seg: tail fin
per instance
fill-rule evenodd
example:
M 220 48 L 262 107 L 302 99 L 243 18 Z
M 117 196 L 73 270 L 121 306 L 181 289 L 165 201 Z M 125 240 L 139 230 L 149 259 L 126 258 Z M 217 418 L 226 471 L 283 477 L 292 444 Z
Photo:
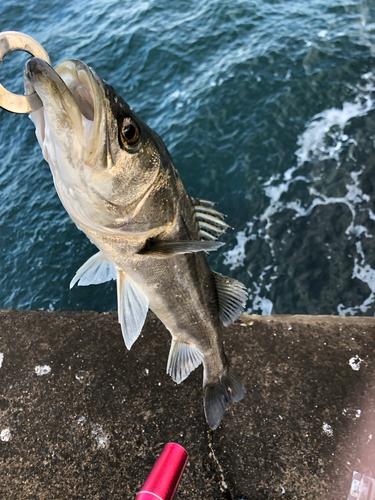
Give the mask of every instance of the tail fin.
M 233 369 L 229 366 L 226 374 L 215 384 L 207 384 L 204 388 L 204 408 L 206 420 L 209 426 L 212 430 L 216 429 L 219 425 L 222 419 L 227 403 L 239 402 L 244 396 L 246 391 L 241 381 Z

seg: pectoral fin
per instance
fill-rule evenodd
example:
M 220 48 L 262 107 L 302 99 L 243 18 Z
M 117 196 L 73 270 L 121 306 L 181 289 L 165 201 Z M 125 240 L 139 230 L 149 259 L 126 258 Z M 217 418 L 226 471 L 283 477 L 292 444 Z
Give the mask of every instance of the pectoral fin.
M 146 243 L 145 247 L 138 252 L 141 255 L 164 256 L 199 252 L 216 250 L 225 244 L 224 243 L 215 241 L 166 241 L 149 239 Z
M 99 284 L 116 279 L 116 270 L 113 264 L 106 258 L 102 252 L 98 252 L 89 259 L 79 268 L 70 284 L 70 290 L 78 281 L 78 286 L 87 286 L 93 284 Z
M 167 367 L 167 372 L 178 385 L 180 383 L 187 378 L 190 373 L 202 363 L 203 358 L 200 352 L 195 348 L 186 344 L 178 342 L 172 338 L 172 342 L 169 355 Z
M 224 326 L 228 326 L 232 322 L 239 318 L 243 313 L 247 302 L 248 294 L 246 287 L 240 282 L 232 278 L 226 277 L 218 273 L 213 272 L 215 282 L 218 294 L 219 307 L 221 320 Z
M 145 321 L 148 309 L 148 298 L 136 284 L 122 271 L 117 271 L 117 287 L 118 309 L 118 319 L 121 326 L 122 332 L 126 346 L 130 350 L 133 344 L 139 336 Z

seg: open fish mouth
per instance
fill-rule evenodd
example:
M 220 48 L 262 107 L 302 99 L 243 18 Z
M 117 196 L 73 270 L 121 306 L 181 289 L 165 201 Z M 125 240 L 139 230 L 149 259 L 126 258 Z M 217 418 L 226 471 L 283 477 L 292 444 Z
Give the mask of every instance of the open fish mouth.
M 67 147 L 73 147 L 73 142 L 81 146 L 75 149 L 76 155 L 80 149 L 80 158 L 88 165 L 98 163 L 98 155 L 101 155 L 106 121 L 103 102 L 103 89 L 99 78 L 93 70 L 80 60 L 65 60 L 53 68 L 43 60 L 38 58 L 32 58 L 26 64 L 24 74 L 25 87 L 28 92 L 35 90 L 43 104 L 42 112 L 39 117 L 39 141 L 45 143 L 47 134 L 47 128 L 51 128 L 60 143 L 65 141 Z M 38 111 L 32 114 L 32 118 L 36 117 Z

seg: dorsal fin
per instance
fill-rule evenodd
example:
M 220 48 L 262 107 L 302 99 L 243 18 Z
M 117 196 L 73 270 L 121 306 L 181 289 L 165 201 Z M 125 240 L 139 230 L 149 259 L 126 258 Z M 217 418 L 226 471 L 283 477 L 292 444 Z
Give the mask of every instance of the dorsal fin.
M 228 326 L 232 322 L 239 318 L 243 313 L 247 302 L 248 294 L 246 287 L 240 282 L 232 278 L 226 277 L 218 273 L 213 272 L 216 287 L 218 294 L 219 307 L 221 320 L 224 326 Z
M 200 352 L 194 347 L 177 341 L 172 338 L 172 342 L 169 355 L 167 367 L 167 372 L 177 384 L 178 384 L 185 380 L 190 373 L 202 363 L 203 358 Z
M 213 240 L 217 240 L 220 235 L 226 231 L 230 226 L 224 222 L 225 215 L 212 208 L 216 204 L 213 202 L 196 198 L 191 198 L 195 209 L 195 215 L 199 228 L 199 234 L 201 239 L 206 241 Z
M 204 206 L 211 207 L 217 204 L 217 202 L 214 202 L 197 198 L 191 197 L 192 201 L 194 205 L 202 205 Z

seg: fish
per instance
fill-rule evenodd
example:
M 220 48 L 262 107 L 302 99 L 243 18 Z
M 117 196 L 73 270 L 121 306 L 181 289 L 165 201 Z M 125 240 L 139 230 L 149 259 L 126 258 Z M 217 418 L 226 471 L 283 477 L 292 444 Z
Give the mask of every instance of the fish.
M 149 308 L 169 330 L 172 338 L 166 371 L 178 385 L 194 370 L 203 363 L 204 414 L 208 425 L 213 430 L 219 426 L 228 403 L 236 403 L 245 396 L 245 388 L 225 354 L 223 343 L 223 329 L 241 316 L 247 302 L 247 288 L 239 281 L 212 271 L 206 256 L 224 245 L 217 239 L 229 227 L 213 202 L 189 196 L 164 142 L 133 110 L 110 84 L 100 78 L 95 71 L 80 60 L 71 59 L 61 62 L 54 69 L 42 59 L 34 57 L 27 62 L 24 69 L 25 94 L 37 93 L 43 106 L 29 115 L 35 126 L 36 136 L 52 174 L 55 188 L 63 206 L 76 225 L 99 250 L 79 268 L 70 285 L 86 286 L 116 280 L 118 317 L 126 347 L 130 349 L 140 334 Z

